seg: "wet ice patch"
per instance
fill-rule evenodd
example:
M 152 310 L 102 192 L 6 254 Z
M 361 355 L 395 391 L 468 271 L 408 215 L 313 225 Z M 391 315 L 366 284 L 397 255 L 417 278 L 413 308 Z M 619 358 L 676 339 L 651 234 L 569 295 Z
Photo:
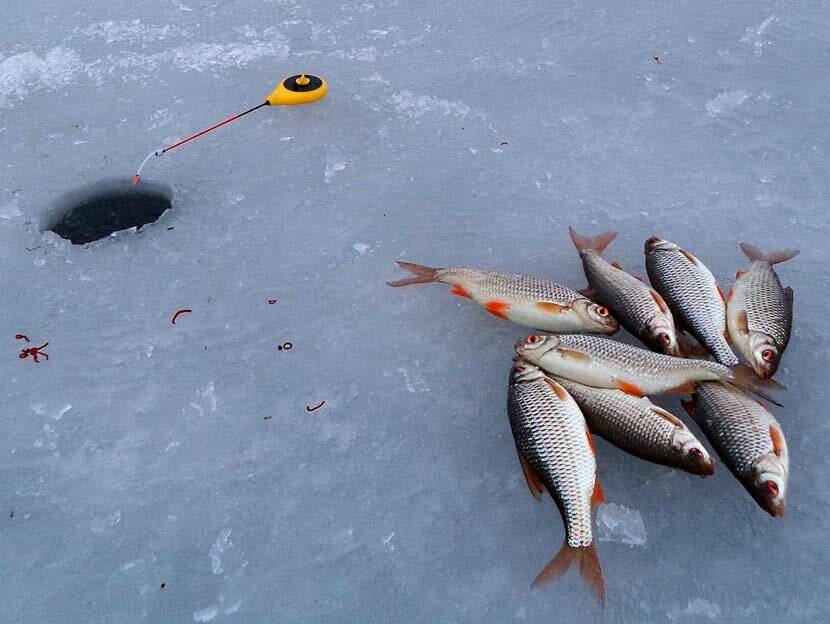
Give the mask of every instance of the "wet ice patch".
M 215 618 L 219 611 L 218 607 L 212 604 L 211 606 L 193 613 L 193 620 L 200 623 L 209 622 Z
M 642 517 L 639 511 L 612 503 L 599 506 L 596 513 L 597 537 L 601 541 L 619 542 L 634 546 L 644 546 L 647 541 L 646 531 Z
M 417 95 L 407 89 L 392 94 L 391 101 L 398 111 L 405 114 L 411 118 L 419 118 L 429 113 L 437 113 L 443 115 L 451 115 L 462 119 L 471 113 L 471 107 L 459 101 L 454 102 L 427 95 Z
M 211 547 L 209 554 L 211 561 L 211 569 L 214 575 L 218 575 L 223 573 L 222 561 L 221 557 L 226 548 L 232 545 L 229 539 L 231 533 L 231 529 L 223 529 Z
M 74 50 L 59 46 L 52 49 L 42 56 L 32 51 L 23 52 L 0 60 L 0 108 L 9 106 L 16 100 L 23 99 L 34 93 L 45 91 L 56 92 L 73 81 L 82 65 L 80 57 Z
M 725 92 L 721 93 L 715 97 L 707 101 L 705 105 L 708 114 L 713 117 L 726 110 L 738 107 L 750 96 L 745 90 L 734 90 L 736 91 Z
M 17 200 L 15 200 L 0 205 L 0 219 L 11 219 L 22 215 Z
M 689 601 L 686 607 L 682 609 L 676 609 L 668 613 L 668 616 L 671 621 L 698 621 L 702 618 L 709 620 L 716 620 L 720 615 L 721 611 L 718 605 L 701 598 L 696 598 Z

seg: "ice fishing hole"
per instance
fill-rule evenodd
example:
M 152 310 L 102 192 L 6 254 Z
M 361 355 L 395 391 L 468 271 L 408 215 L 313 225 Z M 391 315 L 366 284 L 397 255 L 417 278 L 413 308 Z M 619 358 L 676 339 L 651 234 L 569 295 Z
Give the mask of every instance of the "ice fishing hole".
M 138 228 L 156 222 L 164 212 L 172 207 L 171 190 L 163 184 L 143 181 L 137 186 L 133 187 L 128 180 L 104 180 L 69 193 L 60 200 L 45 229 L 53 232 L 77 245 L 83 245 L 106 237 L 113 233 L 132 228 Z

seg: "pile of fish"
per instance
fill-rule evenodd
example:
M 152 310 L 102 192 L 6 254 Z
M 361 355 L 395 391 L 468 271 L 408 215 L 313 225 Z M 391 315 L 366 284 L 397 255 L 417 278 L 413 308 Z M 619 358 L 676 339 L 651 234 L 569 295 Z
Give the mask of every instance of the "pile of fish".
M 773 379 L 791 335 L 793 290 L 783 287 L 772 266 L 795 257 L 797 250 L 765 254 L 746 242 L 739 245 L 751 264 L 740 272 L 725 295 L 709 269 L 695 256 L 670 241 L 651 236 L 645 243 L 645 265 L 651 285 L 601 257 L 616 235 L 612 232 L 589 238 L 569 230 L 581 260 L 589 288 L 581 292 L 540 278 L 465 268 L 433 268 L 399 261 L 414 276 L 388 283 L 393 287 L 441 281 L 452 286 L 451 294 L 475 300 L 493 315 L 548 334 L 532 334 L 516 343 L 509 378 L 507 410 L 521 467 L 534 498 L 547 492 L 557 505 L 565 526 L 565 543 L 534 581 L 535 586 L 556 578 L 575 565 L 603 603 L 605 599 L 604 581 L 592 532 L 592 507 L 605 499 L 596 474 L 593 433 L 639 458 L 702 476 L 714 474 L 715 460 L 681 419 L 649 401 L 649 396 L 670 393 L 692 394 L 682 404 L 722 460 L 760 506 L 775 518 L 784 515 L 788 474 L 788 449 L 779 423 L 760 401 L 749 397 L 748 393 L 780 406 L 768 392 L 784 388 Z M 622 326 L 652 350 L 608 339 Z

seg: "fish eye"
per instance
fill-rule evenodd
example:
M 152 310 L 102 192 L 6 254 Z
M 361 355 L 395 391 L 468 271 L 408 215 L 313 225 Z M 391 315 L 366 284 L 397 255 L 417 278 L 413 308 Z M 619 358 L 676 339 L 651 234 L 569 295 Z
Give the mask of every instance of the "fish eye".
M 528 343 L 533 344 L 538 343 L 541 339 L 542 338 L 538 335 L 534 334 L 528 336 L 526 340 L 527 340 Z
M 773 350 L 769 349 L 765 349 L 761 354 L 762 358 L 765 362 L 772 362 L 775 354 Z
M 702 458 L 703 454 L 701 450 L 697 448 L 694 447 L 689 450 L 689 454 L 698 459 Z
M 770 496 L 777 496 L 779 492 L 778 484 L 771 480 L 765 481 L 765 486 L 767 491 Z
M 609 311 L 606 307 L 602 306 L 598 306 L 596 309 L 597 314 L 602 317 L 606 317 L 609 315 Z

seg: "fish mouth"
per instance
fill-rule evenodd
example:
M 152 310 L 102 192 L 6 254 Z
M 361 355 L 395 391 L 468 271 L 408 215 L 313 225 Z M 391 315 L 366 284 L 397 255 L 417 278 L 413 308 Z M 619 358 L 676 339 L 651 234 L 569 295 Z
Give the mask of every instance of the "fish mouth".
M 687 471 L 692 474 L 704 477 L 713 475 L 715 472 L 715 462 L 709 457 L 706 461 L 697 461 L 687 466 Z
M 671 251 L 677 249 L 677 246 L 673 243 L 657 236 L 650 236 L 645 242 L 645 253 L 647 254 L 652 251 Z

